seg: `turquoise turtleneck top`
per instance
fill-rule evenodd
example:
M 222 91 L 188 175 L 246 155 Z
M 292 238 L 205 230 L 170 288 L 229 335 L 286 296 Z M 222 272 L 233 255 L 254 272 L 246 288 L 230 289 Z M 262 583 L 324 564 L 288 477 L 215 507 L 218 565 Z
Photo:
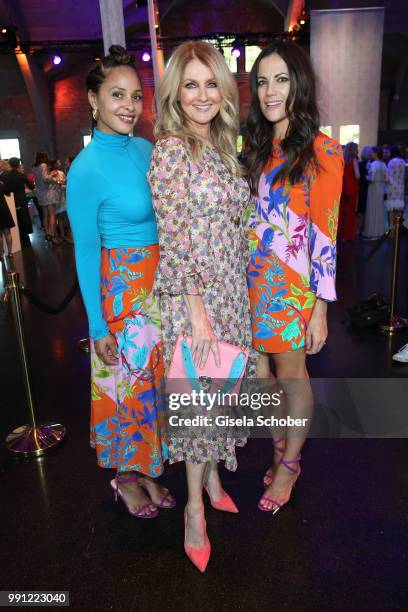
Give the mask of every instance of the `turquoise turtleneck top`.
M 101 247 L 109 248 L 148 246 L 158 242 L 156 222 L 151 200 L 151 194 L 146 175 L 149 166 L 152 146 L 147 140 L 122 135 L 112 135 L 95 129 L 92 140 L 74 160 L 67 176 L 67 210 L 74 238 L 77 273 L 82 295 L 88 318 L 91 336 L 95 341 L 109 334 L 108 326 L 103 317 L 101 303 Z

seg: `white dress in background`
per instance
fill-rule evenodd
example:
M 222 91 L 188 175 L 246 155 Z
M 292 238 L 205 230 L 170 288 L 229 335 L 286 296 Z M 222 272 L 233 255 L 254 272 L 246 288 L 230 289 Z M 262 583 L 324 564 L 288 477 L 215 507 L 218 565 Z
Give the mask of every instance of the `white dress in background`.
M 387 195 L 386 206 L 388 211 L 403 211 L 405 204 L 404 198 L 405 184 L 405 163 L 403 159 L 397 157 L 390 160 L 387 167 L 388 177 L 389 183 L 387 189 Z
M 387 168 L 384 162 L 379 160 L 375 160 L 370 163 L 367 177 L 368 183 L 367 206 L 366 208 L 365 223 L 363 235 L 367 238 L 379 238 L 385 231 L 385 219 L 384 215 L 385 205 L 384 198 L 387 181 Z

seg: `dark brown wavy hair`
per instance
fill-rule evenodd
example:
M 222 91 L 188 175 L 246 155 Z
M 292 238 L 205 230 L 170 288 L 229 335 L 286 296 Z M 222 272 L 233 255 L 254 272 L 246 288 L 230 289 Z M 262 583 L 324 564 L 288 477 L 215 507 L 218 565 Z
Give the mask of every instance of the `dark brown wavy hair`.
M 129 54 L 125 48 L 119 45 L 112 45 L 109 49 L 109 54 L 98 61 L 88 74 L 86 78 L 86 85 L 87 91 L 91 91 L 97 94 L 103 82 L 104 82 L 112 68 L 123 66 L 128 66 L 136 70 L 133 57 Z M 97 122 L 92 117 L 92 129 L 95 127 Z
M 247 170 L 247 174 L 252 193 L 257 194 L 259 178 L 265 165 L 273 152 L 272 141 L 274 137 L 274 124 L 266 119 L 261 110 L 258 94 L 258 74 L 260 62 L 269 55 L 276 53 L 284 60 L 288 67 L 290 83 L 290 89 L 286 104 L 286 112 L 289 119 L 288 131 L 280 144 L 285 155 L 285 161 L 283 165 L 274 177 L 273 183 L 287 179 L 293 184 L 299 182 L 307 170 L 312 167 L 317 170 L 318 164 L 313 146 L 314 140 L 319 130 L 320 120 L 316 99 L 316 80 L 309 56 L 302 48 L 291 41 L 276 39 L 261 51 L 254 64 L 250 74 L 250 84 L 252 98 L 244 135 L 244 146 L 242 156 L 242 161 Z

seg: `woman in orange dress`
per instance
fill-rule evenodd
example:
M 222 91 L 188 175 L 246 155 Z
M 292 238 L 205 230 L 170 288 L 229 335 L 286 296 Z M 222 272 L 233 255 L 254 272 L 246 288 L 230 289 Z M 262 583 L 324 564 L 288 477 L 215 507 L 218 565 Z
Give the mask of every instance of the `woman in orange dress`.
M 306 354 L 316 354 L 324 346 L 327 336 L 326 303 L 335 300 L 336 240 L 337 220 L 343 173 L 343 155 L 339 143 L 319 132 L 319 118 L 315 96 L 315 79 L 308 55 L 293 43 L 277 40 L 260 53 L 251 72 L 252 101 L 248 117 L 243 161 L 247 169 L 254 205 L 248 223 L 251 257 L 247 273 L 252 317 L 253 345 L 261 354 L 257 374 L 259 379 L 270 379 L 270 355 L 280 387 L 284 391 L 285 408 L 291 417 L 311 419 L 313 400 L 306 368 Z M 307 433 L 305 429 L 274 431 L 274 457 L 264 479 L 265 491 L 258 504 L 259 510 L 275 512 L 289 500 L 293 485 L 300 472 L 300 454 Z
M 358 146 L 355 142 L 350 142 L 345 146 L 344 155 L 344 164 L 343 186 L 340 204 L 338 228 L 338 238 L 349 241 L 354 240 L 356 236 L 357 224 L 357 206 L 360 184 L 360 173 L 358 159 Z

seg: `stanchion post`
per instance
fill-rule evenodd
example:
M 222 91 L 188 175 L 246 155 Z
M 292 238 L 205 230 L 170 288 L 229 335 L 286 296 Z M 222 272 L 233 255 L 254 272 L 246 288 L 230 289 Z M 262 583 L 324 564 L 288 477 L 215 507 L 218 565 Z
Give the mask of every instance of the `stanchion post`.
M 6 290 L 11 303 L 13 317 L 17 339 L 27 405 L 29 412 L 29 423 L 13 430 L 6 438 L 6 446 L 10 452 L 19 456 L 29 457 L 42 455 L 50 448 L 55 446 L 63 440 L 66 431 L 63 425 L 55 423 L 38 424 L 33 398 L 28 357 L 27 353 L 21 304 L 18 273 L 7 269 L 7 276 L 8 280 Z
M 87 338 L 83 338 L 79 340 L 77 345 L 79 350 L 80 351 L 84 353 L 89 354 L 90 352 L 90 340 L 87 336 Z
M 402 216 L 400 213 L 395 219 L 394 245 L 393 254 L 391 289 L 391 303 L 390 316 L 388 322 L 380 325 L 380 330 L 391 335 L 396 331 L 406 328 L 408 325 L 408 320 L 398 316 L 395 314 L 396 310 L 398 276 L 399 262 L 400 240 L 400 231 L 402 223 Z

